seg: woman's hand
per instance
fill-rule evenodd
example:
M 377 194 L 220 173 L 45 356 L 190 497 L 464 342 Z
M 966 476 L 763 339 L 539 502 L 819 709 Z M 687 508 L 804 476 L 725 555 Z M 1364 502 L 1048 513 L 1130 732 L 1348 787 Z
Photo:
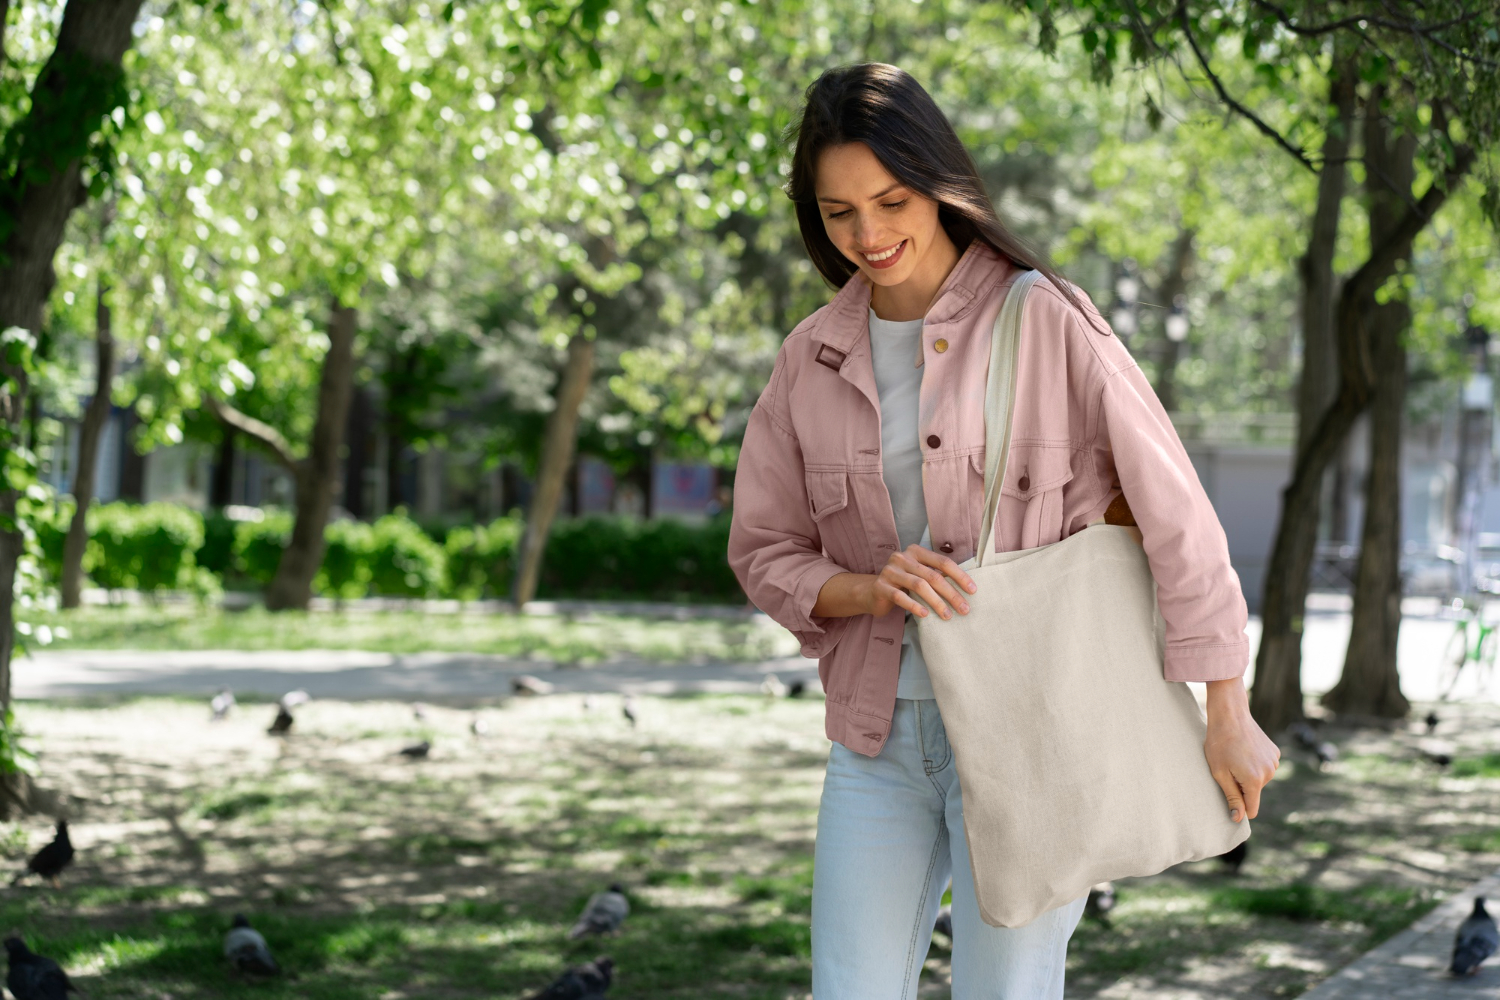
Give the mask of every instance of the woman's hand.
M 969 606 L 963 595 L 975 593 L 976 584 L 951 558 L 914 544 L 892 554 L 879 574 L 840 573 L 830 578 L 819 593 L 811 614 L 821 617 L 848 617 L 862 614 L 883 615 L 898 607 L 921 617 L 927 617 L 934 609 L 943 619 L 951 619 L 954 609 L 960 614 L 968 614 Z
M 1261 790 L 1271 779 L 1279 763 L 1280 749 L 1265 734 L 1251 716 L 1242 679 L 1208 682 L 1207 729 L 1204 751 L 1212 775 L 1223 791 L 1231 811 L 1231 820 L 1237 823 L 1258 814 Z

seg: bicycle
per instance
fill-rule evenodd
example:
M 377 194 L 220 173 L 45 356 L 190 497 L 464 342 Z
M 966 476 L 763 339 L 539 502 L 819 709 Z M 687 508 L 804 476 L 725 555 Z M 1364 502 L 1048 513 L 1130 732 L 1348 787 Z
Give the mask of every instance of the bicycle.
M 1476 604 L 1463 598 L 1455 598 L 1447 605 L 1450 610 L 1457 613 L 1455 629 L 1446 646 L 1443 656 L 1444 671 L 1440 683 L 1440 701 L 1449 699 L 1466 666 L 1472 663 L 1481 674 L 1481 687 L 1487 687 L 1500 654 L 1500 625 L 1485 622 L 1483 598 Z

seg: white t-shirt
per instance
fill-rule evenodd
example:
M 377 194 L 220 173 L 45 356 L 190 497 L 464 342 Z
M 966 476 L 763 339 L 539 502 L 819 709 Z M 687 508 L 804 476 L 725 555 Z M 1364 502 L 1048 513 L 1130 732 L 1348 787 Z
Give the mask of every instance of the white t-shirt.
M 871 353 L 881 417 L 882 476 L 891 499 L 900 547 L 915 543 L 930 547 L 922 477 L 922 459 L 919 437 L 919 396 L 923 367 L 918 364 L 923 320 L 888 321 L 880 319 L 871 308 L 869 315 Z M 915 623 L 908 613 L 896 697 L 908 699 L 931 699 L 935 697 L 919 644 Z

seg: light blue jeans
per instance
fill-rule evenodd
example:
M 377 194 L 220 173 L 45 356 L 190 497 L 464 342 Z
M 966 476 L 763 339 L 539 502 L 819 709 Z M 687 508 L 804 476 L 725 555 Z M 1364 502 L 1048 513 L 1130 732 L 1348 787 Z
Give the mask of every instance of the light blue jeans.
M 942 894 L 952 876 L 952 1000 L 1062 1000 L 1067 944 L 1084 910 L 1086 896 L 1048 912 L 1021 928 L 1001 929 L 984 924 L 979 916 L 964 831 L 959 783 L 936 700 L 897 700 L 889 738 L 878 757 L 867 758 L 835 743 L 831 750 L 818 816 L 812 908 L 813 1000 L 908 1000 L 914 998 Z

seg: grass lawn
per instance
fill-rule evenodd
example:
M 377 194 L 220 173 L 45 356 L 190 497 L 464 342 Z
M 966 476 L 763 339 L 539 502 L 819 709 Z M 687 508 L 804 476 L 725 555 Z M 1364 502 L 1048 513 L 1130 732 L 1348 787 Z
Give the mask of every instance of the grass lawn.
M 618 962 L 614 998 L 807 998 L 811 861 L 815 814 L 825 756 L 820 703 L 733 696 L 637 699 L 638 728 L 625 723 L 616 697 L 559 695 L 482 709 L 492 734 L 478 741 L 467 731 L 472 712 L 432 706 L 423 722 L 398 702 L 313 702 L 304 707 L 289 740 L 265 736 L 270 706 L 250 704 L 216 725 L 199 701 L 144 699 L 104 703 L 21 703 L 18 718 L 40 753 L 41 782 L 72 794 L 78 860 L 59 891 L 34 883 L 0 893 L 0 922 L 64 964 L 93 998 L 335 998 L 351 1000 L 519 998 L 547 983 L 565 964 L 606 952 Z M 1291 750 L 1258 821 L 1245 874 L 1232 879 L 1208 861 L 1123 884 L 1111 928 L 1086 921 L 1075 936 L 1069 959 L 1070 997 L 1292 997 L 1500 862 L 1500 756 L 1500 711 L 1474 708 L 1442 725 L 1461 761 L 1446 775 L 1419 757 L 1413 734 L 1330 730 L 1344 758 L 1323 772 Z M 298 978 L 248 986 L 227 974 L 219 948 L 233 912 L 244 911 Z M 625 884 L 634 909 L 620 937 L 574 945 L 565 933 L 587 896 L 615 879 Z M 16 862 L 51 836 L 45 819 L 0 829 L 0 847 Z M 934 944 L 921 996 L 947 997 L 947 952 Z M 406 762 L 395 751 L 421 736 L 434 741 L 429 761 Z
M 283 612 L 272 614 L 260 608 L 238 611 L 182 604 L 85 608 L 27 615 L 33 625 L 44 625 L 54 634 L 50 649 L 245 650 L 354 649 L 391 653 L 446 652 L 488 653 L 574 663 L 589 663 L 624 657 L 666 662 L 761 659 L 798 654 L 799 646 L 789 634 L 761 615 L 748 620 L 699 618 L 678 621 L 619 615 L 582 614 L 536 615 L 494 614 L 440 614 L 417 611 Z

